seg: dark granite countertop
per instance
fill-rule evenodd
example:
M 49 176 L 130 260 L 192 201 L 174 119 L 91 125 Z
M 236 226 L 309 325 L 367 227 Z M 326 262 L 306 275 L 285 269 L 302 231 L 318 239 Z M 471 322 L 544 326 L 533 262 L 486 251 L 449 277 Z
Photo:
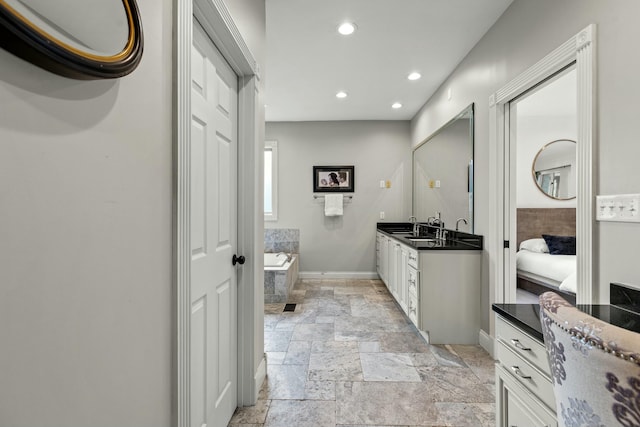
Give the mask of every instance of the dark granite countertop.
M 499 314 L 539 341 L 543 343 L 543 338 L 540 321 L 539 304 L 492 304 L 493 311 Z M 576 305 L 578 309 L 598 319 L 616 326 L 638 333 L 640 333 L 640 314 L 617 307 L 614 305 Z
M 408 223 L 377 223 L 377 230 L 401 243 L 418 250 L 483 250 L 483 236 L 466 233 L 447 229 L 448 235 L 446 241 L 435 240 L 435 233 L 436 227 L 427 226 L 424 223 L 422 228 L 430 231 L 417 237 L 431 238 L 435 241 L 413 241 L 408 238 L 413 237 L 412 232 L 413 224 Z

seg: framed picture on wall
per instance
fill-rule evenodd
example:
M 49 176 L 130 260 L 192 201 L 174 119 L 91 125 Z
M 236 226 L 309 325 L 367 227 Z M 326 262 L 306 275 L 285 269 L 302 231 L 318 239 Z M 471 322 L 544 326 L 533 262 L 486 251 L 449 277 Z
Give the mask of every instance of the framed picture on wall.
M 313 166 L 313 192 L 354 192 L 354 166 Z

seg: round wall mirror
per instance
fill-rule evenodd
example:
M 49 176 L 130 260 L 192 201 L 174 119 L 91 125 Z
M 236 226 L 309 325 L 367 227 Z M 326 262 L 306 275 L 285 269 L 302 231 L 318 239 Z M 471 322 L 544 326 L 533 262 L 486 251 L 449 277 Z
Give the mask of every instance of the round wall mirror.
M 532 171 L 533 178 L 536 185 L 545 195 L 551 198 L 559 200 L 568 200 L 576 197 L 576 141 L 565 139 L 550 142 L 541 148 L 537 154 L 533 162 Z
M 135 0 L 68 0 L 63 3 L 47 0 L 0 0 L 0 46 L 18 56 L 52 72 L 71 78 L 84 79 L 114 78 L 123 76 L 134 70 L 141 59 L 143 43 L 141 25 L 137 6 Z

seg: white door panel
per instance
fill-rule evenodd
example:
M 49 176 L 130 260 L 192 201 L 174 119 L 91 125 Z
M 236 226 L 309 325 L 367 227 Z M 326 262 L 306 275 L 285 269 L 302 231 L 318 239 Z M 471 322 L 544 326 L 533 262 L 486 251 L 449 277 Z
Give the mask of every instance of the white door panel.
M 237 78 L 195 19 L 191 62 L 192 76 L 191 174 L 191 353 L 191 426 L 226 427 L 237 405 L 237 285 L 236 269 L 231 262 L 237 243 Z

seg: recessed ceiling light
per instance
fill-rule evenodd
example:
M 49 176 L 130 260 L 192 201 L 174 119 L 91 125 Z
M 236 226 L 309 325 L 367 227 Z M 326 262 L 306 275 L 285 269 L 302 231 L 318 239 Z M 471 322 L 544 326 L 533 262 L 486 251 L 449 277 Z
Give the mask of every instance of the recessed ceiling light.
M 356 28 L 355 24 L 348 22 L 343 22 L 338 28 L 338 32 L 343 35 L 349 35 L 353 33 L 356 29 Z
M 347 93 L 343 91 L 339 91 L 341 92 L 336 93 L 336 97 L 339 98 L 345 98 L 347 97 Z
M 396 102 L 392 104 L 392 108 L 397 109 L 401 108 L 402 106 L 402 104 L 398 102 Z
M 409 80 L 417 80 L 421 78 L 421 74 L 417 72 L 413 72 L 409 74 L 408 77 Z

